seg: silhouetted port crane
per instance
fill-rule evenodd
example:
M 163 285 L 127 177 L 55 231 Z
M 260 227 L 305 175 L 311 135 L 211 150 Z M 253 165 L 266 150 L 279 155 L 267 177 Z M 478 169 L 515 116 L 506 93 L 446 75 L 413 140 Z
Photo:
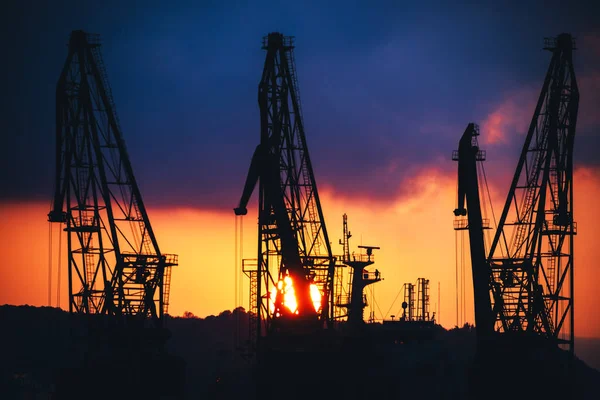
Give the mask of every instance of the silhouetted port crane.
M 91 326 L 89 333 L 112 343 L 111 351 L 131 353 L 140 361 L 140 352 L 159 353 L 167 337 L 161 325 L 168 308 L 171 267 L 177 265 L 177 255 L 161 253 L 137 184 L 126 148 L 100 50 L 99 35 L 74 30 L 70 36 L 67 58 L 57 84 L 56 95 L 56 179 L 53 205 L 48 217 L 50 222 L 65 224 L 68 242 L 69 309 L 71 314 L 84 314 Z M 124 361 L 133 369 L 137 368 L 132 360 Z M 139 387 L 133 390 L 138 395 L 144 393 Z M 98 355 L 104 358 L 103 350 L 97 350 Z
M 533 333 L 561 345 L 565 345 L 572 354 L 574 345 L 573 280 L 573 237 L 576 233 L 576 224 L 573 219 L 573 149 L 579 101 L 579 93 L 572 60 L 573 40 L 570 34 L 562 34 L 555 38 L 546 39 L 545 48 L 553 53 L 551 61 L 510 189 L 488 257 L 492 275 L 491 285 L 494 323 L 496 329 L 503 332 L 522 332 Z
M 453 157 L 459 161 L 459 204 L 454 215 L 468 217 L 466 225 L 464 220 L 455 221 L 455 229 L 469 229 L 475 300 L 475 319 L 479 341 L 479 351 L 490 369 L 476 379 L 483 388 L 487 379 L 500 379 L 502 373 L 523 378 L 527 375 L 531 382 L 546 382 L 539 385 L 528 385 L 523 394 L 542 396 L 546 393 L 556 395 L 559 390 L 570 391 L 568 377 L 561 369 L 566 363 L 559 361 L 564 358 L 558 348 L 566 348 L 572 356 L 574 347 L 573 278 L 573 236 L 577 233 L 573 216 L 573 148 L 579 100 L 579 94 L 572 60 L 573 38 L 568 34 L 562 34 L 557 37 L 546 39 L 544 48 L 553 54 L 498 226 L 486 257 L 483 234 L 487 222 L 482 219 L 478 187 L 476 161 L 485 159 L 485 154 L 478 149 L 476 138 L 479 133 L 474 124 L 469 124 Z
M 143 202 L 126 149 L 100 50 L 99 36 L 75 31 L 71 34 L 68 57 L 58 82 L 56 94 L 56 186 L 53 207 L 48 216 L 51 222 L 65 223 L 68 236 L 69 274 L 69 311 L 78 313 L 135 316 L 159 325 L 168 306 L 170 275 L 171 267 L 177 264 L 177 256 L 161 253 Z
M 331 324 L 333 313 L 333 298 L 332 293 L 335 261 L 325 225 L 312 166 L 305 137 L 293 52 L 293 37 L 287 37 L 279 33 L 270 33 L 263 41 L 263 48 L 267 53 L 258 93 L 260 113 L 260 143 L 255 150 L 239 205 L 235 210 L 235 215 L 246 215 L 247 205 L 255 186 L 258 181 L 258 260 L 252 268 L 244 263 L 245 272 L 250 276 L 251 313 L 250 338 L 254 346 L 263 334 L 272 335 L 276 333 L 308 334 Z
M 455 230 L 468 229 L 469 237 L 474 292 L 475 312 L 475 323 L 477 327 L 477 336 L 480 341 L 488 337 L 493 330 L 493 319 L 491 311 L 490 290 L 490 270 L 485 252 L 484 239 L 484 228 L 489 228 L 489 221 L 483 220 L 479 193 L 477 161 L 485 161 L 485 151 L 479 149 L 477 138 L 479 134 L 479 127 L 473 123 L 469 123 L 459 142 L 459 149 L 453 153 L 453 160 L 458 161 L 458 206 L 454 212 L 455 216 L 467 216 L 467 219 L 457 219 L 454 226 Z M 467 204 L 465 209 L 465 199 Z

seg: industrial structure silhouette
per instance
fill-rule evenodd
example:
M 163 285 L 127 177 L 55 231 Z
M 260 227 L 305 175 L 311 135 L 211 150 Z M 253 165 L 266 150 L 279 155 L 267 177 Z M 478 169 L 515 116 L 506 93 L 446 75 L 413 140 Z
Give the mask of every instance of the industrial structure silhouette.
M 579 98 L 572 57 L 575 42 L 569 33 L 546 39 L 545 48 L 553 55 L 498 224 L 483 218 L 481 195 L 486 193 L 483 163 L 487 155 L 478 145 L 479 126 L 469 122 L 452 157 L 458 164 L 458 199 L 454 229 L 468 231 L 474 291 L 476 350 L 473 359 L 463 365 L 467 382 L 448 359 L 450 343 L 430 310 L 429 279 L 421 277 L 403 286 L 402 316 L 379 322 L 365 321 L 366 287 L 383 282 L 382 274 L 374 267 L 376 246 L 358 246 L 358 252 L 351 251 L 347 214 L 343 215 L 342 255 L 333 254 L 307 143 L 294 52 L 294 38 L 274 31 L 262 39 L 266 56 L 258 90 L 260 135 L 235 214 L 237 219 L 245 216 L 254 189 L 258 185 L 258 236 L 256 259 L 242 259 L 242 268 L 249 280 L 248 335 L 233 357 L 240 362 L 250 379 L 216 379 L 215 385 L 232 397 L 267 398 L 391 398 L 418 395 L 422 398 L 565 398 L 582 395 L 577 387 L 579 366 L 574 355 L 574 237 L 577 232 L 573 206 L 573 153 Z M 133 172 L 102 59 L 98 35 L 72 31 L 67 59 L 58 81 L 56 95 L 56 189 L 48 220 L 63 225 L 68 239 L 69 312 L 80 328 L 81 357 L 56 377 L 55 398 L 105 398 L 184 398 L 185 362 L 167 351 L 170 333 L 164 323 L 168 311 L 172 267 L 178 265 L 178 256 L 161 252 Z M 424 391 L 424 385 L 436 378 L 439 385 Z M 486 242 L 485 231 L 494 233 L 492 242 Z

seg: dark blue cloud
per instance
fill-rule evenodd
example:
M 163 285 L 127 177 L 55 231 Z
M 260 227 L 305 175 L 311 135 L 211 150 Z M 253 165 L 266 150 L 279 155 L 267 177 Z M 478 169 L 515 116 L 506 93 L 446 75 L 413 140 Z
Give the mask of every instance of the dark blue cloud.
M 10 34 L 1 37 L 5 60 L 1 67 L 6 83 L 1 105 L 3 147 L 0 162 L 1 198 L 49 200 L 52 192 L 54 153 L 54 87 L 66 55 L 66 44 L 70 30 L 81 29 L 102 34 L 104 59 L 136 176 L 147 201 L 153 204 L 230 208 L 237 202 L 259 131 L 257 92 L 264 56 L 259 44 L 262 36 L 276 30 L 296 37 L 296 60 L 309 146 L 319 184 L 331 186 L 344 195 L 353 196 L 359 181 L 363 192 L 376 197 L 396 195 L 404 179 L 424 165 L 444 165 L 468 121 L 482 121 L 502 98 L 505 91 L 538 82 L 540 88 L 550 55 L 541 51 L 542 37 L 568 30 L 576 35 L 597 31 L 591 8 L 583 3 L 567 8 L 557 2 L 496 9 L 387 1 L 368 6 L 363 2 L 279 2 L 180 2 L 175 6 L 162 2 L 70 2 L 14 2 L 9 5 L 2 22 Z M 598 145 L 598 135 L 586 134 L 577 145 Z M 583 162 L 593 162 L 592 152 L 581 150 Z

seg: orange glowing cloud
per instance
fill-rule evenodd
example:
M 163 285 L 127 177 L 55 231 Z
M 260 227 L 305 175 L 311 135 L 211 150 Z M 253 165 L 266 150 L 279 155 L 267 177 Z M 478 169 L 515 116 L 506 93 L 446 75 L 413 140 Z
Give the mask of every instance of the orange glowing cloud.
M 486 133 L 482 137 L 482 143 L 488 145 L 508 142 L 508 138 L 513 137 L 515 132 L 521 133 L 525 133 L 529 126 L 536 104 L 539 94 L 540 88 L 527 87 L 507 93 L 504 97 L 485 118 L 481 124 L 481 130 Z
M 529 126 L 537 102 L 541 87 L 533 84 L 522 88 L 507 91 L 502 98 L 491 110 L 480 125 L 485 135 L 482 136 L 482 144 L 489 145 L 507 143 L 510 137 L 515 137 L 514 133 L 525 133 Z M 597 127 L 600 123 L 600 70 L 597 66 L 600 59 L 600 34 L 589 34 L 583 36 L 578 45 L 578 49 L 573 55 L 578 86 L 580 94 L 580 105 L 578 115 L 578 127 L 585 130 Z M 583 73 L 577 73 L 580 68 Z

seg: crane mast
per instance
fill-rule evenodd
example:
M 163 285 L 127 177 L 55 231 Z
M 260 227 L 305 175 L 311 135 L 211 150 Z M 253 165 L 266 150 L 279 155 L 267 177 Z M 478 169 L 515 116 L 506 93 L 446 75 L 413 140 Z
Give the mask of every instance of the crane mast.
M 456 217 L 467 216 L 467 219 L 459 219 L 455 221 L 455 230 L 468 229 L 470 248 L 475 304 L 475 321 L 477 328 L 477 339 L 482 340 L 488 338 L 493 330 L 493 321 L 491 311 L 491 305 L 489 289 L 490 271 L 487 261 L 484 242 L 484 230 L 489 224 L 485 224 L 482 215 L 479 193 L 477 170 L 477 162 L 485 160 L 485 151 L 479 150 L 477 138 L 479 134 L 479 127 L 473 123 L 469 123 L 459 142 L 459 149 L 453 153 L 453 160 L 458 161 L 458 205 L 454 212 Z
M 171 267 L 177 264 L 177 256 L 164 254 L 160 250 L 137 184 L 126 148 L 100 50 L 99 36 L 81 31 L 72 31 L 70 38 L 67 58 L 57 84 L 56 95 L 56 177 L 54 201 L 48 217 L 50 222 L 64 224 L 67 233 L 68 249 L 69 311 L 76 314 L 95 314 L 124 317 L 160 327 L 168 306 Z
M 347 320 L 350 332 L 357 333 L 364 327 L 364 310 L 367 305 L 367 297 L 364 292 L 366 287 L 371 284 L 381 281 L 382 279 L 378 270 L 370 272 L 366 270 L 366 266 L 370 266 L 375 263 L 373 251 L 381 248 L 376 246 L 367 246 L 359 245 L 358 249 L 366 249 L 365 253 L 354 254 L 350 255 L 350 245 L 349 241 L 352 236 L 348 226 L 348 219 L 347 214 L 343 214 L 343 238 L 339 242 L 343 247 L 343 254 L 342 259 L 343 265 L 352 269 L 349 273 L 348 291 L 349 295 L 344 295 L 338 290 L 336 302 L 336 306 L 340 308 L 346 309 Z
M 573 237 L 576 233 L 576 224 L 573 218 L 573 149 L 579 99 L 579 94 L 572 60 L 573 40 L 570 34 L 564 34 L 545 40 L 545 49 L 552 52 L 552 58 L 535 110 L 497 230 L 491 245 L 488 260 L 491 270 L 491 289 L 495 330 L 502 332 L 525 333 L 544 338 L 559 345 L 566 346 L 572 354 L 574 342 L 573 285 Z
M 349 240 L 352 236 L 351 232 L 349 231 L 347 218 L 347 214 L 343 213 L 343 237 L 339 242 L 343 247 L 343 251 L 342 262 L 346 262 L 350 261 L 350 255 Z
M 490 397 L 490 389 L 502 382 L 519 385 L 519 392 L 511 391 L 518 399 L 570 397 L 575 387 L 573 296 L 573 237 L 576 233 L 576 225 L 573 219 L 573 151 L 579 96 L 572 60 L 573 40 L 569 34 L 561 34 L 556 38 L 546 39 L 545 48 L 553 54 L 502 214 L 487 256 L 483 232 L 489 223 L 482 218 L 476 162 L 485 160 L 485 154 L 477 146 L 478 128 L 473 124 L 469 124 L 453 157 L 459 164 L 458 206 L 454 215 L 466 217 L 455 221 L 455 229 L 469 229 L 469 234 L 474 290 L 477 351 L 470 379 L 471 398 Z
M 486 224 L 481 215 L 476 161 L 485 159 L 485 153 L 478 150 L 476 136 L 480 133 L 474 124 L 469 124 L 453 157 L 459 161 L 459 203 L 455 216 L 468 216 L 466 225 L 464 219 L 455 222 L 455 229 L 469 229 L 475 301 L 475 316 L 478 338 L 490 337 L 495 332 L 515 337 L 523 335 L 567 348 L 572 355 L 574 340 L 573 297 L 573 237 L 576 233 L 576 224 L 573 219 L 573 151 L 579 96 L 572 60 L 573 40 L 569 34 L 561 34 L 556 38 L 546 39 L 545 48 L 553 54 L 502 214 L 487 257 L 482 234 Z M 463 206 L 466 198 L 467 209 Z
M 286 37 L 279 33 L 270 33 L 263 41 L 263 49 L 267 52 L 259 88 L 258 99 L 260 111 L 260 142 L 254 153 L 239 206 L 234 209 L 236 215 L 246 215 L 248 202 L 258 181 L 258 251 L 256 269 L 251 275 L 252 316 L 257 319 L 251 326 L 251 341 L 257 341 L 263 333 L 289 329 L 301 330 L 308 327 L 317 327 L 330 324 L 333 313 L 333 298 L 332 293 L 335 261 L 326 229 L 304 131 L 299 93 L 293 55 L 293 37 Z

